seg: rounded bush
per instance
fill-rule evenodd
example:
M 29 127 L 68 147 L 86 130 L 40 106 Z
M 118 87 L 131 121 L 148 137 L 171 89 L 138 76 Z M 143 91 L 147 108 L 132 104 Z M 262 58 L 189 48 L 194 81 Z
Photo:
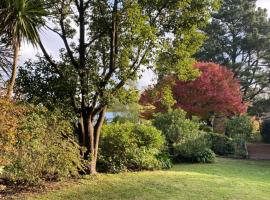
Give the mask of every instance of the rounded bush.
M 177 109 L 170 111 L 167 113 L 162 114 L 162 113 L 156 115 L 156 116 L 153 121 L 153 125 L 158 129 L 162 131 L 162 132 L 166 137 L 167 141 L 170 143 L 177 143 L 182 140 L 182 139 L 190 136 L 191 135 L 198 134 L 199 130 L 200 124 L 194 121 L 190 120 L 186 118 L 186 112 L 180 109 Z
M 154 127 L 150 125 L 140 125 L 129 122 L 124 123 L 114 123 L 103 126 L 102 132 L 102 136 L 100 146 L 100 156 L 98 162 L 98 169 L 99 171 L 116 173 L 122 171 L 130 171 L 147 170 L 160 169 L 166 167 L 162 161 L 158 159 L 164 148 L 165 139 L 161 132 Z
M 215 153 L 210 149 L 208 148 L 207 148 L 203 149 L 204 150 L 198 152 L 195 156 L 197 160 L 197 162 L 202 163 L 212 163 L 214 162 L 216 157 L 215 158 Z
M 178 161 L 198 162 L 203 162 L 204 164 L 207 160 L 204 163 L 203 158 L 200 158 L 200 157 L 205 151 L 205 149 L 209 149 L 209 143 L 206 139 L 204 135 L 202 133 L 202 135 L 190 137 L 183 140 L 181 142 L 174 145 L 175 156 L 175 160 Z
M 208 132 L 205 136 L 207 140 L 208 140 L 210 144 L 210 148 L 215 152 L 215 154 L 223 156 L 228 155 L 234 154 L 235 150 L 234 147 L 234 143 L 232 139 L 224 135 L 216 133 Z
M 237 116 L 239 117 L 235 117 L 228 121 L 226 128 L 226 133 L 229 137 L 234 138 L 242 139 L 246 140 L 250 139 L 253 132 L 253 122 L 250 117 L 246 116 Z
M 210 147 L 208 140 L 204 137 L 204 133 L 200 131 L 200 125 L 198 121 L 192 120 L 186 118 L 186 112 L 180 109 L 175 109 L 163 114 L 161 113 L 156 116 L 153 121 L 153 125 L 159 129 L 166 136 L 167 144 L 169 149 L 169 153 L 175 162 L 183 161 L 194 162 L 199 162 L 196 155 Z

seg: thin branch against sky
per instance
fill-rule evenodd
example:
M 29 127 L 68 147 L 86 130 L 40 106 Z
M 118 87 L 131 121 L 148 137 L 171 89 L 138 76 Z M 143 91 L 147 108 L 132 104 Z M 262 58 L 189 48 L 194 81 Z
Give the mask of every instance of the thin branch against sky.
M 56 34 L 48 30 L 43 30 L 42 33 L 41 37 L 44 42 L 44 46 L 48 49 L 49 53 L 55 55 L 53 56 L 57 56 L 60 48 L 64 47 L 61 40 L 60 40 Z M 20 59 L 20 64 L 24 63 L 26 59 L 34 59 L 36 54 L 42 52 L 40 51 L 39 51 L 33 47 L 26 44 L 25 43 L 22 47 Z M 153 82 L 153 79 L 154 75 L 152 71 L 148 70 L 146 70 L 139 82 L 138 85 L 140 89 L 145 87 Z M 259 7 L 266 8 L 268 11 L 270 17 L 270 0 L 258 0 L 257 2 L 257 6 Z

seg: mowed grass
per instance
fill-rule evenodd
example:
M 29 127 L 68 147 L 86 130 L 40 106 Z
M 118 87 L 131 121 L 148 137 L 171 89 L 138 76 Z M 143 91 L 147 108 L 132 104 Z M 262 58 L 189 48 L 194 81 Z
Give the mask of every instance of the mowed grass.
M 260 161 L 238 160 L 218 158 L 216 163 L 212 164 L 183 164 L 175 165 L 173 169 L 166 171 L 143 172 L 133 173 L 109 174 L 101 174 L 94 177 L 87 177 L 81 180 L 77 183 L 61 189 L 41 194 L 26 198 L 30 200 L 106 200 L 152 200 L 158 199 L 165 200 L 204 200 L 221 200 L 225 199 L 232 200 L 259 200 L 261 199 L 270 200 L 270 161 Z

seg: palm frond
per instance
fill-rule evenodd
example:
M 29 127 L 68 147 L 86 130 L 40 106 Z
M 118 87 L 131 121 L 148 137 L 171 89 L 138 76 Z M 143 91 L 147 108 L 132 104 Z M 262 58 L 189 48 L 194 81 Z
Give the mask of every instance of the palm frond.
M 22 39 L 30 43 L 35 46 L 39 43 L 39 34 L 38 32 L 41 27 L 43 23 L 42 17 L 46 15 L 46 12 L 42 5 L 42 1 L 36 0 L 0 0 L 0 19 L 2 19 L 0 26 L 0 35 L 5 34 L 9 35 L 12 39 L 14 43 L 21 43 Z

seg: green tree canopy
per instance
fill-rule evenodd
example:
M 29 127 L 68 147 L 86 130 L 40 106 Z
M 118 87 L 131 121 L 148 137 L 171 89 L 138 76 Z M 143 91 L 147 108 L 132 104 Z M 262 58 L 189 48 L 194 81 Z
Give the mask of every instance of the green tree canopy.
M 58 35 L 64 44 L 64 48 L 60 52 L 60 59 L 52 58 L 41 41 L 40 46 L 46 59 L 53 68 L 53 72 L 69 87 L 68 96 L 75 112 L 79 118 L 79 136 L 81 145 L 88 148 L 84 158 L 90 158 L 91 162 L 89 166 L 90 173 L 95 173 L 100 133 L 107 107 L 117 99 L 124 101 L 129 97 L 130 88 L 125 85 L 130 80 L 136 80 L 141 74 L 145 67 L 152 67 L 163 75 L 168 73 L 177 75 L 183 79 L 189 78 L 190 74 L 194 76 L 197 72 L 193 70 L 191 55 L 195 53 L 204 40 L 203 33 L 197 31 L 205 26 L 210 17 L 210 13 L 218 7 L 219 0 L 124 0 L 61 0 L 55 1 L 47 1 L 51 7 L 47 10 L 50 14 L 46 21 L 47 28 Z
M 197 56 L 198 59 L 204 61 L 212 61 L 229 67 L 234 72 L 236 77 L 240 80 L 242 93 L 243 92 L 246 102 L 252 100 L 258 95 L 267 91 L 269 87 L 270 63 L 270 22 L 267 16 L 267 9 L 256 8 L 256 0 L 224 0 L 222 7 L 218 13 L 213 14 L 211 22 L 204 30 L 208 38 L 203 46 Z

